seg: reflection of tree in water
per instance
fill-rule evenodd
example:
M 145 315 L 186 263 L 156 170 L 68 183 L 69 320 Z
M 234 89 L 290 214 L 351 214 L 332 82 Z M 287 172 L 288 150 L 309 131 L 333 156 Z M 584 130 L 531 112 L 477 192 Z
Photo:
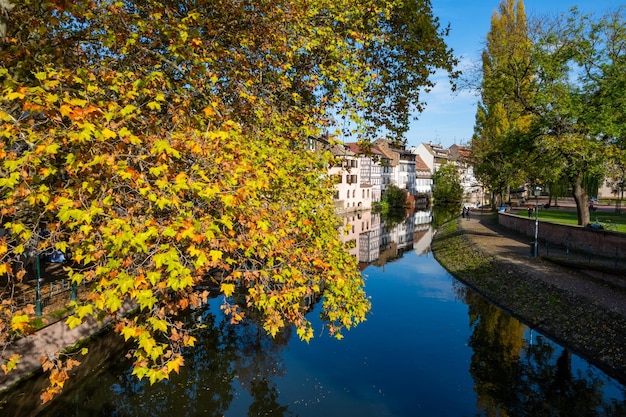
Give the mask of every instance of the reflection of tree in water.
M 450 220 L 459 216 L 460 209 L 460 205 L 458 204 L 435 204 L 433 207 L 433 216 L 432 225 L 434 229 L 438 228 L 445 223 Z
M 406 219 L 408 211 L 406 207 L 390 207 L 388 211 L 381 213 L 381 223 L 384 223 L 385 228 L 388 230 L 401 223 Z
M 226 330 L 230 326 L 223 321 L 216 323 L 215 316 L 206 312 L 202 317 L 204 327 L 198 334 L 196 347 L 185 353 L 185 366 L 180 368 L 180 374 L 170 376 L 170 380 L 150 385 L 146 379 L 140 381 L 128 371 L 112 389 L 116 394 L 116 409 L 121 415 L 138 416 L 168 415 L 175 411 L 177 416 L 222 416 L 232 403 L 234 396 L 232 384 L 235 374 L 230 364 L 236 355 L 235 351 L 236 341 L 232 339 Z
M 169 379 L 151 385 L 147 379 L 140 380 L 132 373 L 131 360 L 119 360 L 129 346 L 117 351 L 117 356 L 103 368 L 104 372 L 93 372 L 89 375 L 70 379 L 77 382 L 74 392 L 67 391 L 52 404 L 43 415 L 50 417 L 65 416 L 80 417 L 103 416 L 134 417 L 171 415 L 174 411 L 178 417 L 189 416 L 223 416 L 230 406 L 235 396 L 231 382 L 236 378 L 230 362 L 235 357 L 236 341 L 230 339 L 225 330 L 229 325 L 223 322 L 217 323 L 214 315 L 207 312 L 200 317 L 206 327 L 198 332 L 196 346 L 185 353 L 185 366 L 180 368 L 180 374 L 171 374 Z M 112 333 L 105 338 L 117 341 L 121 340 L 120 335 Z M 99 345 L 104 341 L 100 339 L 93 342 Z
M 291 335 L 291 330 L 280 333 L 273 340 L 253 319 L 253 313 L 239 325 L 231 325 L 227 320 L 219 320 L 207 309 L 195 318 L 203 325 L 198 332 L 196 346 L 185 353 L 185 365 L 180 368 L 180 374 L 171 374 L 170 379 L 150 385 L 147 379 L 139 380 L 132 374 L 130 361 L 120 361 L 107 366 L 107 376 L 81 378 L 79 392 L 73 398 L 80 399 L 80 404 L 55 401 L 45 414 L 50 417 L 62 416 L 89 417 L 94 415 L 127 417 L 162 416 L 174 414 L 178 417 L 199 416 L 223 416 L 231 406 L 236 394 L 235 379 L 251 396 L 253 401 L 249 408 L 249 416 L 284 416 L 288 411 L 286 406 L 281 406 L 278 402 L 279 393 L 273 381 L 275 377 L 284 374 L 284 367 L 279 358 Z M 59 398 L 72 401 L 72 397 L 67 395 Z M 116 341 L 120 335 L 112 334 Z
M 288 406 L 281 406 L 277 401 L 279 394 L 277 389 L 273 383 L 269 383 L 266 378 L 253 380 L 250 392 L 255 401 L 249 406 L 248 416 L 262 416 L 281 417 L 287 415 L 288 410 Z
M 233 349 L 235 355 L 232 361 L 232 368 L 241 386 L 252 395 L 253 401 L 249 408 L 248 416 L 283 416 L 288 410 L 286 406 L 281 406 L 277 401 L 279 394 L 274 379 L 285 374 L 284 365 L 281 361 L 281 353 L 287 345 L 292 333 L 292 329 L 287 327 L 273 338 L 254 319 L 254 311 L 247 311 L 246 320 L 238 325 L 228 327 L 227 331 L 234 342 Z
M 470 324 L 474 330 L 468 343 L 474 352 L 472 358 L 470 372 L 474 379 L 476 384 L 475 388 L 478 396 L 479 408 L 483 410 L 490 410 L 487 415 L 508 409 L 507 404 L 515 404 L 517 393 L 513 388 L 520 378 L 520 355 L 524 345 L 523 333 L 524 329 L 523 325 L 472 291 L 466 291 L 465 301 L 469 306 Z
M 572 373 L 571 353 L 564 349 L 556 357 L 555 345 L 540 335 L 535 337 L 532 344 L 527 344 L 524 338 L 525 326 L 474 292 L 464 288 L 464 300 L 469 306 L 470 323 L 473 329 L 469 344 L 473 351 L 470 372 L 474 380 L 478 399 L 478 405 L 485 416 L 606 416 L 626 416 L 626 402 L 604 401 L 602 392 L 603 383 L 599 376 L 591 371 Z

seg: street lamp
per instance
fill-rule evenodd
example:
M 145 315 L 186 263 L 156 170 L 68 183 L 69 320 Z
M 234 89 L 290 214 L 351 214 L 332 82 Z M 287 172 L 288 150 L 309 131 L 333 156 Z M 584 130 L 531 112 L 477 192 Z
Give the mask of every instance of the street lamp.
M 41 267 L 39 253 L 37 250 L 36 255 L 36 273 L 37 277 L 36 296 L 36 316 L 41 318 L 42 314 L 41 290 Z
M 538 256 L 538 213 L 539 209 L 538 206 L 538 195 L 541 190 L 541 188 L 537 186 L 535 188 L 536 205 L 535 212 L 536 216 L 535 221 L 535 230 L 534 241 L 533 254 L 535 258 Z

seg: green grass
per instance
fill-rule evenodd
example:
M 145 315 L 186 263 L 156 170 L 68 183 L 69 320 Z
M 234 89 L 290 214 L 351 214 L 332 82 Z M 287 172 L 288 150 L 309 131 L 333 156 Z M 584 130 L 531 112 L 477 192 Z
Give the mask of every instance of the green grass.
M 616 230 L 623 233 L 626 233 L 626 214 L 617 214 L 613 212 L 596 212 L 598 211 L 590 213 L 591 224 L 597 220 L 600 224 L 604 225 L 607 230 Z M 547 209 L 541 209 L 539 212 L 539 219 L 543 221 L 547 221 L 556 223 L 577 225 L 578 223 L 576 211 L 572 210 Z

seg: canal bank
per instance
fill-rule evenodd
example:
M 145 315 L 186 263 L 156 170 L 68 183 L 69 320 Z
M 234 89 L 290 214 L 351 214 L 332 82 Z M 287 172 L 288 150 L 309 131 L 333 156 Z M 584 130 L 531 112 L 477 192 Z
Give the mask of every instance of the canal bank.
M 432 243 L 432 250 L 437 261 L 458 279 L 510 313 L 532 328 L 542 332 L 586 359 L 620 381 L 626 384 L 626 290 L 603 280 L 595 278 L 578 270 L 557 265 L 541 255 L 536 258 L 530 254 L 528 238 L 517 234 L 499 225 L 495 213 L 481 213 L 476 209 L 470 219 L 456 219 L 442 226 L 438 231 Z M 571 264 L 582 263 L 587 258 L 585 254 L 568 253 Z M 539 246 L 539 254 L 546 249 Z

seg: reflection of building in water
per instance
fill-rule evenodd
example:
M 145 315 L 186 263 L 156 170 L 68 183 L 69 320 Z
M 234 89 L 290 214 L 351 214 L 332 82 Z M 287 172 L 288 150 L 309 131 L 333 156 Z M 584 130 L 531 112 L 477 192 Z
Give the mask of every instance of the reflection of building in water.
M 378 258 L 380 251 L 380 214 L 369 212 L 370 218 L 370 230 L 359 235 L 359 252 L 358 259 L 359 263 L 369 264 Z
M 432 213 L 429 211 L 420 211 L 415 213 L 415 223 L 413 246 L 414 251 L 419 255 L 426 254 L 427 256 L 430 252 L 431 243 L 433 236 L 433 230 L 431 225 L 432 219 Z
M 413 242 L 415 226 L 414 214 L 410 214 L 400 223 L 390 226 L 381 221 L 380 236 L 380 251 L 378 259 L 372 263 L 375 265 L 380 266 L 390 261 L 400 258 L 405 251 L 410 250 L 413 246 Z
M 341 241 L 350 245 L 349 253 L 357 259 L 362 270 L 369 264 L 380 266 L 388 262 L 401 258 L 404 252 L 414 250 L 419 254 L 428 254 L 433 233 L 430 224 L 432 220 L 432 215 L 430 211 L 421 211 L 409 214 L 403 221 L 391 226 L 386 225 L 381 219 L 381 215 L 368 210 L 353 213 L 343 216 L 343 224 L 340 231 L 340 237 Z
M 404 251 L 412 248 L 413 244 L 413 240 L 415 227 L 414 218 L 414 213 L 411 213 L 401 222 L 391 228 L 389 236 L 390 236 L 390 239 L 398 245 L 398 249 Z
M 380 214 L 372 214 L 371 210 L 353 212 L 352 214 L 343 216 L 343 225 L 340 231 L 340 237 L 341 241 L 350 245 L 349 253 L 357 258 L 358 262 L 364 262 L 369 263 L 371 259 L 375 259 L 378 255 L 378 249 L 379 243 L 378 239 L 380 227 Z

